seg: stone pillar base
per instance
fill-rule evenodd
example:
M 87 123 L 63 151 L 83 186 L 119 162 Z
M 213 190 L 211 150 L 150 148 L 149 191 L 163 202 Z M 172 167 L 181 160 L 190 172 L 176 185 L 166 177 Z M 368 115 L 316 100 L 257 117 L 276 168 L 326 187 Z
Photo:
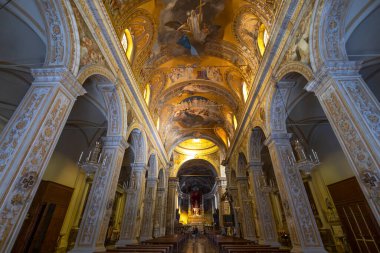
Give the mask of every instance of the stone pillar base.
M 137 239 L 124 239 L 117 241 L 115 245 L 117 248 L 117 246 L 121 247 L 132 244 L 137 244 L 139 243 Z
M 258 239 L 255 237 L 249 236 L 251 237 L 244 237 L 244 239 L 256 242 L 258 242 Z
M 290 252 L 295 253 L 327 253 L 327 251 L 322 247 L 293 247 Z
M 106 252 L 106 248 L 103 246 L 98 246 L 96 247 L 80 248 L 73 248 L 73 249 L 68 252 L 70 253 L 84 253 L 101 252 Z
M 259 238 L 258 243 L 264 245 L 269 245 L 273 247 L 280 247 L 281 245 L 280 243 L 276 241 L 272 241 L 261 239 L 260 240 Z
M 153 237 L 140 237 L 140 242 L 153 239 Z

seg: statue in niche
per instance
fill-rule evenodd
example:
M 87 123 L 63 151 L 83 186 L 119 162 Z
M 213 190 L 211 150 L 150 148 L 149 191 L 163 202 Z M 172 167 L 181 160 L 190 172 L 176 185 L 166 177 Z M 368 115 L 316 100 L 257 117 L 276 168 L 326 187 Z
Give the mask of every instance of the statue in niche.
M 136 180 L 134 171 L 132 174 L 131 172 L 130 185 L 130 189 L 135 189 L 136 185 L 136 181 L 135 183 Z
M 287 55 L 286 59 L 294 61 L 299 61 L 303 63 L 308 64 L 310 63 L 310 56 L 309 41 L 310 25 L 311 12 L 309 12 L 303 20 L 301 24 L 300 25 L 299 32 L 296 34 L 295 39 L 296 37 L 294 44 L 290 49 L 287 54 Z

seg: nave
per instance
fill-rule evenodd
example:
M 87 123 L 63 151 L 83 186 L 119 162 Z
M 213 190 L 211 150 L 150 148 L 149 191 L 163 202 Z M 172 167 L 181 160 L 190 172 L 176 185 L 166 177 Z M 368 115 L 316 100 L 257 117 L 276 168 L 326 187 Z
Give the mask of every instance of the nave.
M 174 236 L 168 236 L 151 240 L 138 245 L 128 245 L 116 247 L 109 247 L 106 252 L 132 253 L 133 252 L 146 252 L 169 253 L 237 253 L 241 252 L 260 253 L 268 252 L 275 253 L 290 253 L 289 249 L 282 249 L 268 245 L 260 245 L 252 241 L 241 239 L 243 238 L 238 238 L 213 234 L 202 235 L 186 234 L 188 235 Z M 172 240 L 172 243 L 168 242 Z
M 163 247 L 163 251 L 170 250 L 221 249 L 221 244 L 248 244 L 254 248 L 262 245 L 296 253 L 380 253 L 380 32 L 380 0 L 0 0 L 0 253 L 83 253 L 104 252 L 112 247 Z M 193 230 L 203 235 L 195 241 L 191 235 Z

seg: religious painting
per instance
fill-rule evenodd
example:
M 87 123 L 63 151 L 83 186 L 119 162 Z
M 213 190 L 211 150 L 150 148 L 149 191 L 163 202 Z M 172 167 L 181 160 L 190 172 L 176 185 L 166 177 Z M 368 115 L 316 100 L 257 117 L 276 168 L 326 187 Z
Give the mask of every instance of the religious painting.
M 209 41 L 222 39 L 223 35 L 223 30 L 220 25 L 215 24 L 215 17 L 222 12 L 224 8 L 225 0 L 166 0 L 165 9 L 161 12 L 158 39 L 159 45 L 170 49 L 172 54 L 176 56 L 186 54 L 196 56 L 201 55 L 204 49 L 205 44 Z
M 183 127 L 188 128 L 193 127 L 201 127 L 212 126 L 223 123 L 221 113 L 218 104 L 206 98 L 199 96 L 193 96 L 183 100 L 183 101 L 176 106 L 173 117 L 173 120 L 179 123 Z

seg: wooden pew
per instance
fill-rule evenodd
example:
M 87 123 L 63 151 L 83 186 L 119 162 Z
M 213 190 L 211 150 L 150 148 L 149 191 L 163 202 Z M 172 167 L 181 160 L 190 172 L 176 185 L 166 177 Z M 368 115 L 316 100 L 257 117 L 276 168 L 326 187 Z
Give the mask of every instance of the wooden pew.
M 144 245 L 138 244 L 136 245 L 128 245 L 112 249 L 108 249 L 107 252 L 145 252 L 166 253 L 170 253 L 173 251 L 172 250 L 171 246 L 167 245 L 168 246 L 162 245 Z
M 280 249 L 272 248 L 253 249 L 245 248 L 247 249 L 230 249 L 226 252 L 229 253 L 289 253 L 289 250 Z
M 160 237 L 149 240 L 143 241 L 142 244 L 145 245 L 172 245 L 176 252 L 178 253 L 180 248 L 185 242 L 187 240 L 187 236 L 185 235 L 171 235 L 173 236 L 168 236 Z
M 271 248 L 271 246 L 267 245 L 244 245 L 228 244 L 224 244 L 226 245 L 222 245 L 222 249 L 221 252 L 226 253 L 227 253 L 229 249 L 264 249 Z

